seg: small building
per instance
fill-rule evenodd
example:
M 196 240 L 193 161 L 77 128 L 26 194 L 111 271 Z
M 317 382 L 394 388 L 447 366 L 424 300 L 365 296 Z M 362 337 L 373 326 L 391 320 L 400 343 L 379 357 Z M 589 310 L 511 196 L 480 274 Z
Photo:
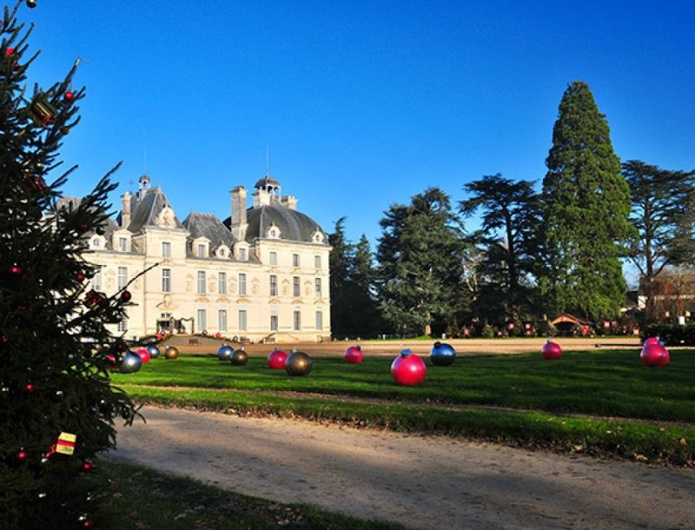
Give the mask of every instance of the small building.
M 280 183 L 268 175 L 256 182 L 252 196 L 252 205 L 247 207 L 247 190 L 239 185 L 230 192 L 231 205 L 229 218 L 222 220 L 207 213 L 190 213 L 182 222 L 161 187 L 151 187 L 149 176 L 143 175 L 139 180 L 139 190 L 134 193 L 127 192 L 121 198 L 121 211 L 115 220 L 110 220 L 105 229 L 90 234 L 88 260 L 100 268 L 91 281 L 91 288 L 111 295 L 128 285 L 133 304 L 127 308 L 127 319 L 115 324 L 114 332 L 130 338 L 153 334 L 160 331 L 204 333 L 254 342 L 322 341 L 330 337 L 329 246 L 326 233 L 314 220 L 297 210 L 297 200 L 291 196 L 282 196 Z M 151 270 L 138 277 L 140 273 L 152 266 Z
M 550 322 L 557 329 L 559 334 L 564 335 L 578 335 L 587 336 L 593 334 L 593 323 L 589 321 L 567 313 L 564 313 Z

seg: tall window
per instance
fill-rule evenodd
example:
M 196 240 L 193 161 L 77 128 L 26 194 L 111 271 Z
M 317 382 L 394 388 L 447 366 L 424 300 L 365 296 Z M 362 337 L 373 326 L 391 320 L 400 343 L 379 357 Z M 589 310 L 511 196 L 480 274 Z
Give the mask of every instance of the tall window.
M 206 314 L 206 310 L 204 309 L 198 309 L 197 312 L 197 329 L 202 332 L 203 331 L 207 329 Z
M 101 291 L 102 289 L 102 272 L 100 268 L 96 269 L 94 274 L 92 278 L 91 279 L 91 289 L 95 290 L 96 291 Z
M 246 309 L 240 309 L 239 312 L 239 330 L 242 331 L 247 331 L 247 313 Z
M 323 330 L 323 313 L 321 310 L 317 310 L 315 314 L 315 322 L 316 330 L 320 331 Z
M 301 330 L 301 313 L 299 309 L 295 309 L 293 316 L 293 328 L 296 332 Z
M 223 309 L 220 309 L 218 315 L 218 330 L 221 331 L 227 331 L 228 327 L 227 318 L 227 311 Z
M 197 276 L 197 293 L 200 294 L 205 294 L 206 292 L 206 275 L 205 271 L 198 271 Z
M 239 295 L 246 295 L 247 293 L 247 289 L 246 274 L 244 273 L 240 273 L 239 276 Z
M 278 315 L 276 314 L 271 314 L 270 319 L 270 329 L 273 333 L 278 331 Z
M 300 297 L 301 295 L 301 291 L 300 278 L 296 276 L 294 277 L 293 278 L 293 296 L 296 297 Z
M 239 260 L 242 261 L 246 261 L 247 259 L 247 249 L 245 248 L 240 248 L 239 251 Z
M 171 257 L 171 243 L 169 242 L 162 242 L 162 249 L 161 247 L 163 257 Z
M 317 269 L 321 269 L 321 257 L 320 255 L 316 255 L 314 256 L 315 268 Z
M 315 296 L 319 299 L 322 295 L 322 282 L 321 278 L 315 278 Z
M 117 332 L 120 333 L 124 333 L 127 331 L 128 327 L 128 321 L 127 314 L 125 317 L 120 320 L 117 324 Z
M 118 290 L 124 289 L 126 286 L 128 282 L 128 278 L 127 267 L 118 267 L 118 271 L 117 280 Z
M 277 252 L 271 251 L 269 255 L 270 265 L 272 266 L 276 266 L 277 264 Z
M 300 255 L 295 253 L 295 254 L 292 255 L 292 263 L 294 268 L 300 267 Z
M 171 269 L 167 268 L 163 268 L 161 271 L 162 273 L 161 277 L 162 281 L 162 292 L 171 292 Z
M 277 275 L 270 275 L 270 296 L 277 296 L 278 294 Z
M 198 247 L 198 257 L 205 257 L 205 245 L 203 244 L 199 244 Z
M 227 294 L 227 277 L 226 272 L 219 272 L 218 275 L 218 293 L 221 294 Z
M 127 238 L 123 237 L 119 237 L 119 251 L 122 252 L 126 252 L 127 250 Z

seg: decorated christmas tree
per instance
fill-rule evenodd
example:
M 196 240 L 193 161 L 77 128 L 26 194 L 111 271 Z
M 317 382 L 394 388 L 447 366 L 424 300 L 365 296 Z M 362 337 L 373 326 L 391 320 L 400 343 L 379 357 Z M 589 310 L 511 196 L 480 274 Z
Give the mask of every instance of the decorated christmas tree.
M 107 325 L 124 319 L 126 306 L 132 302 L 126 288 L 109 295 L 89 289 L 89 281 L 96 269 L 85 260 L 89 235 L 101 232 L 109 217 L 108 194 L 116 188 L 108 174 L 99 181 L 92 192 L 78 201 L 61 200 L 61 189 L 72 170 L 62 171 L 58 157 L 61 143 L 78 121 L 78 104 L 85 90 L 72 88 L 79 59 L 64 79 L 47 88 L 27 87 L 27 72 L 39 53 L 30 53 L 28 42 L 32 27 L 17 21 L 25 2 L 19 2 L 12 8 L 5 5 L 2 22 L 0 56 L 0 338 L 0 529 L 89 528 L 94 522 L 94 508 L 87 475 L 97 454 L 116 445 L 115 422 L 131 423 L 137 412 L 127 395 L 110 384 L 109 371 L 117 367 L 131 345 L 109 332 Z

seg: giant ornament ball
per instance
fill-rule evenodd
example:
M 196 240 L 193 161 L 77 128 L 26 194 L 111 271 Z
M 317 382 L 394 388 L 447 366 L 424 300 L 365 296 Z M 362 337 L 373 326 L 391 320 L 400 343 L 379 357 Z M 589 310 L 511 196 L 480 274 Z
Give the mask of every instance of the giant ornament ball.
M 149 352 L 151 358 L 157 358 L 161 355 L 161 351 L 157 345 L 151 345 L 147 347 L 147 351 Z
M 231 360 L 232 354 L 234 353 L 234 349 L 230 346 L 225 344 L 219 348 L 217 354 L 219 361 L 227 361 Z
M 312 361 L 310 357 L 307 353 L 295 350 L 293 350 L 287 358 L 286 361 L 286 370 L 289 375 L 294 376 L 301 376 L 308 375 L 312 368 Z
M 665 366 L 669 364 L 670 360 L 670 355 L 665 346 L 657 342 L 648 344 L 645 343 L 640 353 L 640 357 L 643 364 L 647 366 Z
M 448 366 L 454 363 L 456 356 L 455 349 L 449 344 L 437 341 L 435 342 L 431 351 L 430 358 L 434 366 Z
M 268 356 L 268 366 L 272 369 L 284 369 L 286 364 L 287 358 L 287 354 L 279 348 L 275 348 L 273 352 Z
M 248 355 L 246 351 L 242 348 L 235 351 L 231 354 L 230 361 L 232 365 L 238 366 L 242 366 L 247 364 L 248 360 Z
M 164 355 L 166 359 L 171 360 L 175 359 L 179 356 L 179 352 L 177 348 L 174 346 L 168 346 L 165 350 L 165 351 Z
M 121 362 L 119 366 L 119 372 L 125 374 L 138 372 L 142 365 L 142 360 L 140 356 L 135 352 L 127 351 L 124 355 Z
M 347 347 L 344 357 L 345 362 L 352 364 L 358 364 L 362 362 L 364 356 L 360 345 L 353 346 Z
M 418 356 L 412 353 L 410 349 L 403 349 L 399 356 L 394 359 L 391 366 L 391 375 L 396 385 L 403 386 L 407 386 L 418 385 L 424 382 L 426 377 L 427 369 L 425 362 Z
M 549 339 L 544 345 L 542 349 L 542 355 L 544 359 L 549 360 L 555 360 L 560 358 L 562 354 L 562 349 L 559 344 L 556 343 Z
M 149 362 L 151 358 L 151 355 L 147 348 L 138 348 L 137 353 L 140 357 L 143 364 L 145 364 Z

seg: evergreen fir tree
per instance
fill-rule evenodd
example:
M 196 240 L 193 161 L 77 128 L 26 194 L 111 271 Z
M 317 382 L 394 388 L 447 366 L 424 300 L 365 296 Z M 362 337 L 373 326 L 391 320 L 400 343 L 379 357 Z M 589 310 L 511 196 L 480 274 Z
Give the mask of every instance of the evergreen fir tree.
M 50 182 L 59 165 L 58 151 L 65 136 L 78 122 L 76 103 L 84 96 L 84 89 L 73 90 L 72 85 L 77 63 L 63 80 L 44 90 L 36 85 L 31 92 L 26 88 L 27 70 L 38 54 L 28 55 L 30 28 L 16 20 L 22 1 L 13 8 L 5 7 L 2 21 L 0 51 L 0 263 L 0 419 L 0 527 L 4 529 L 64 529 L 86 527 L 94 522 L 94 512 L 85 475 L 97 453 L 115 446 L 115 419 L 130 423 L 138 413 L 125 393 L 110 385 L 109 373 L 130 346 L 110 333 L 105 324 L 121 321 L 131 296 L 125 289 L 109 296 L 88 289 L 88 280 L 96 271 L 84 258 L 89 234 L 102 230 L 108 218 L 107 195 L 116 188 L 107 175 L 99 181 L 93 192 L 78 202 L 58 201 L 70 170 Z
M 540 285 L 550 313 L 571 312 L 583 317 L 596 320 L 617 317 L 627 288 L 620 261 L 624 244 L 632 232 L 628 217 L 631 207 L 629 186 L 621 173 L 620 161 L 613 149 L 605 116 L 600 113 L 590 89 L 586 83 L 578 81 L 570 84 L 564 94 L 559 107 L 559 116 L 553 128 L 553 143 L 546 161 L 548 171 L 543 181 L 543 236 L 545 255 L 542 260 L 546 270 L 541 276 Z

